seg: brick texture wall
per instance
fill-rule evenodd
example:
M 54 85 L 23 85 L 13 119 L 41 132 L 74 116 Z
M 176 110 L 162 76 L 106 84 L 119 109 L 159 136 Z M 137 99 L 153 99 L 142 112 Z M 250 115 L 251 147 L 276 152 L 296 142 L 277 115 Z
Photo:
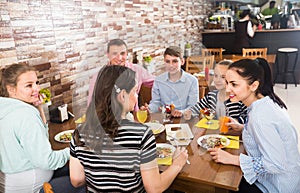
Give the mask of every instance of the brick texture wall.
M 107 64 L 106 51 L 107 42 L 114 38 L 120 38 L 126 40 L 130 52 L 140 52 L 157 56 L 157 60 L 161 60 L 161 55 L 165 48 L 171 45 L 179 45 L 183 42 L 190 42 L 193 47 L 193 51 L 197 52 L 197 48 L 201 39 L 200 31 L 203 27 L 203 19 L 211 9 L 211 5 L 208 0 L 91 0 L 9 0 L 0 2 L 0 61 L 1 67 L 19 62 L 26 62 L 38 68 L 41 87 L 47 87 L 51 89 L 53 103 L 68 103 L 75 113 L 85 110 L 88 91 L 89 78 L 98 71 L 101 66 Z

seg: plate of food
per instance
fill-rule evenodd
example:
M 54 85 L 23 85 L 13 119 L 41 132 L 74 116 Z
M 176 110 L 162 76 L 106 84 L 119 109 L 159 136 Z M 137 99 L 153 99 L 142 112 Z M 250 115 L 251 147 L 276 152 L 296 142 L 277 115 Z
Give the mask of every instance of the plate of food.
M 72 135 L 74 131 L 75 130 L 65 130 L 67 131 L 63 131 L 55 135 L 54 139 L 58 142 L 65 143 L 69 143 L 71 141 Z
M 193 140 L 194 136 L 188 124 L 187 123 L 184 123 L 180 124 L 167 124 L 165 125 L 166 129 L 166 133 L 167 135 L 166 139 L 173 145 L 178 146 L 187 146 Z
M 230 140 L 224 136 L 215 134 L 210 134 L 212 135 L 204 135 L 200 137 L 197 139 L 197 143 L 202 147 L 206 149 L 211 148 L 217 147 L 218 148 L 223 148 L 227 147 L 230 143 Z
M 164 125 L 163 125 L 159 123 L 151 122 L 147 122 L 149 123 L 145 123 L 145 125 L 149 126 L 153 132 L 154 135 L 158 134 L 164 131 L 165 129 Z
M 157 143 L 156 146 L 156 150 L 157 160 L 158 164 L 165 165 L 171 165 L 172 163 L 172 158 L 174 153 L 176 149 L 175 147 L 169 144 L 165 143 Z

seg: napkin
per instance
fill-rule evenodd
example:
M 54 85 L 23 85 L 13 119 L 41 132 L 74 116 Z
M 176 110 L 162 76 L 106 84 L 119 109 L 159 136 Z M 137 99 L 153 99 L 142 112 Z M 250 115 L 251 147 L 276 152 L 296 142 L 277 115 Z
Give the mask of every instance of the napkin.
M 230 144 L 225 148 L 239 149 L 239 142 L 240 144 L 239 140 L 239 136 L 230 136 L 222 135 L 226 137 L 230 140 Z
M 203 118 L 194 126 L 207 129 L 215 130 L 219 128 L 219 121 L 217 120 L 209 120 L 213 123 L 211 124 L 207 124 L 207 121 L 209 121 L 205 118 Z
M 76 124 L 84 123 L 86 119 L 86 115 L 84 113 L 84 115 L 76 120 L 75 121 Z
M 158 165 L 171 165 L 172 163 L 172 157 L 167 157 L 169 158 L 157 158 L 157 161 Z

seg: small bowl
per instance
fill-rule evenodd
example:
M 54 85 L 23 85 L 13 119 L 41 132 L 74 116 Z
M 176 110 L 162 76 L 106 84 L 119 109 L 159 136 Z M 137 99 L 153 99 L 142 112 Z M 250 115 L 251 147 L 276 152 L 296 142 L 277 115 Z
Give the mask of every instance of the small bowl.
M 156 144 L 157 148 L 170 148 L 172 152 L 170 155 L 170 156 L 162 158 L 157 157 L 157 161 L 158 165 L 171 165 L 172 163 L 172 158 L 174 153 L 176 149 L 175 147 L 169 144 L 163 143 L 158 143 Z

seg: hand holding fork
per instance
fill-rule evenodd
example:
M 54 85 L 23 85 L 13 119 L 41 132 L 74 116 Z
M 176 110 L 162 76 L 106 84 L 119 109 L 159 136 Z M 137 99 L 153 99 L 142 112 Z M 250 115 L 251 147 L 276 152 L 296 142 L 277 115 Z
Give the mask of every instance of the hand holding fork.
M 177 140 L 180 140 L 172 136 L 168 135 L 170 141 L 174 141 L 176 148 L 176 149 L 181 148 L 187 149 L 185 148 L 187 147 L 183 145 L 179 145 L 178 143 L 179 141 Z M 186 163 L 190 165 L 190 162 L 187 158 Z M 178 157 L 176 155 L 173 157 Z

